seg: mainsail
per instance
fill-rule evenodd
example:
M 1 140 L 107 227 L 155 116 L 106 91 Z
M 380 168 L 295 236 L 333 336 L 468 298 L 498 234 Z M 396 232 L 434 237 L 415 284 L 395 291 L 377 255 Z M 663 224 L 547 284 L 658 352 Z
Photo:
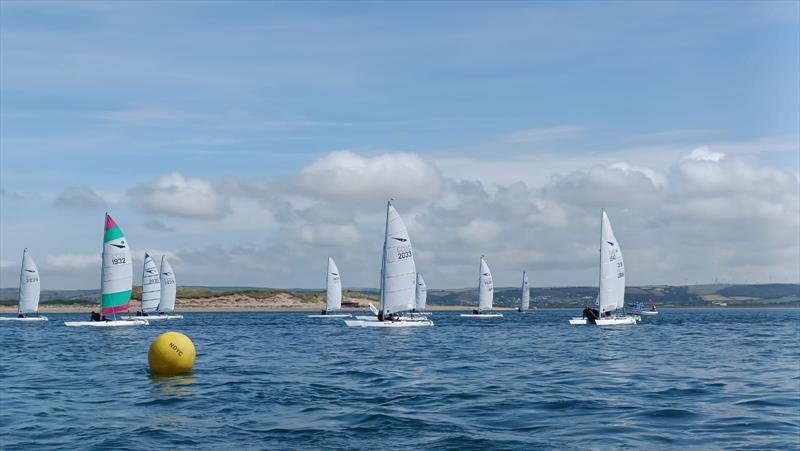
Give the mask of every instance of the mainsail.
M 104 245 L 102 259 L 101 290 L 101 311 L 103 315 L 111 314 L 128 310 L 132 289 L 133 274 L 130 248 L 122 231 L 110 215 L 106 214 L 105 222 Z
M 173 270 L 165 256 L 162 256 L 160 274 L 160 302 L 158 306 L 158 312 L 170 313 L 175 309 L 176 294 L 176 281 Z
M 522 299 L 521 306 L 521 310 L 528 310 L 530 306 L 530 293 L 528 277 L 525 271 L 523 271 L 522 290 L 521 301 Z
M 491 273 L 489 268 L 482 255 L 480 261 L 479 286 L 479 298 L 478 309 L 479 311 L 490 310 L 492 309 L 493 301 L 493 282 Z
M 157 311 L 161 297 L 161 285 L 158 268 L 152 257 L 149 253 L 145 253 L 145 258 L 143 267 L 142 286 L 142 310 L 147 313 L 151 313 Z
M 416 270 L 411 243 L 406 227 L 398 213 L 389 201 L 387 205 L 387 213 L 382 268 L 380 311 L 385 315 L 392 313 L 413 310 L 415 304 Z
M 330 312 L 341 309 L 342 293 L 342 288 L 340 276 L 338 268 L 334 260 L 329 257 L 328 262 L 326 288 L 327 286 L 326 301 L 326 311 Z
M 603 211 L 601 221 L 601 244 L 599 292 L 599 310 L 601 314 L 623 308 L 624 304 L 625 282 L 625 271 L 622 253 L 618 242 L 615 237 L 608 217 L 605 211 Z
M 40 296 L 40 281 L 38 269 L 35 263 L 28 253 L 27 248 L 23 252 L 23 256 L 20 277 L 19 299 L 18 312 L 20 314 L 37 313 L 38 307 Z
M 424 311 L 426 308 L 427 295 L 427 291 L 426 284 L 421 274 L 422 273 L 417 273 L 416 290 L 416 305 L 415 309 L 418 311 Z

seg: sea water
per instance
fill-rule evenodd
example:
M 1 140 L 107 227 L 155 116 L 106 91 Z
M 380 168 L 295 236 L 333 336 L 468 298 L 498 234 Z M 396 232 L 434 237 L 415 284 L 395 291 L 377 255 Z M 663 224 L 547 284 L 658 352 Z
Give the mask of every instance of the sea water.
M 186 319 L 151 323 L 147 328 L 115 329 L 65 328 L 62 321 L 87 319 L 88 315 L 49 314 L 50 321 L 42 324 L 0 323 L 0 444 L 4 450 L 53 449 L 403 449 L 561 449 L 612 448 L 657 449 L 670 448 L 725 449 L 748 448 L 797 449 L 800 444 L 800 310 L 767 309 L 663 309 L 657 317 L 646 317 L 636 326 L 606 328 L 568 325 L 568 318 L 581 312 L 577 310 L 541 310 L 526 315 L 508 311 L 502 319 L 461 318 L 454 312 L 434 312 L 435 327 L 402 329 L 350 329 L 339 319 L 311 319 L 300 313 L 185 313 Z M 152 377 L 147 370 L 147 349 L 156 336 L 170 329 L 191 336 L 198 352 L 193 374 L 174 377 Z

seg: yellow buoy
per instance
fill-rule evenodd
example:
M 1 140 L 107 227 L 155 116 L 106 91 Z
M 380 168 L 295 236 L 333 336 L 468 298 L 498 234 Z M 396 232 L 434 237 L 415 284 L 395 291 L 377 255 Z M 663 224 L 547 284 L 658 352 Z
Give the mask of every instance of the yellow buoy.
M 184 373 L 191 370 L 195 361 L 196 351 L 192 341 L 184 334 L 178 332 L 170 331 L 162 334 L 156 338 L 150 347 L 148 355 L 148 360 L 151 372 L 156 374 L 173 375 Z

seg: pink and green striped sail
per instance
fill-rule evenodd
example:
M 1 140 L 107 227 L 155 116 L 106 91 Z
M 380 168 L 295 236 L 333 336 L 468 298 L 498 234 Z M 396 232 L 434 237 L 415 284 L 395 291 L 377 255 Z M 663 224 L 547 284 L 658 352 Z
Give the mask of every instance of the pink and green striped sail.
M 106 214 L 105 222 L 101 290 L 101 311 L 103 315 L 107 315 L 128 310 L 132 291 L 133 274 L 130 248 L 122 231 L 110 215 Z

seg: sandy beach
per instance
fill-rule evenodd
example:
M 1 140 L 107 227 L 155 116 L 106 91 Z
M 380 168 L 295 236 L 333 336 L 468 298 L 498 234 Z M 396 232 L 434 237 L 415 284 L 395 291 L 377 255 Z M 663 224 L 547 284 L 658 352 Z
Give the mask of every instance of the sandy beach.
M 177 298 L 176 303 L 176 312 L 231 312 L 254 311 L 306 311 L 313 312 L 322 310 L 325 306 L 324 302 L 311 301 L 293 296 L 288 293 L 278 293 L 268 297 L 254 297 L 244 294 L 231 294 L 219 296 L 196 298 Z M 88 313 L 99 308 L 97 304 L 76 304 L 42 303 L 39 310 L 42 313 Z M 377 306 L 379 301 L 360 297 L 346 297 L 342 300 L 346 303 L 355 303 L 359 307 L 344 307 L 343 311 L 348 312 L 363 311 L 367 309 L 370 302 Z M 447 311 L 470 310 L 471 306 L 438 306 L 428 305 L 428 311 Z M 0 313 L 16 313 L 16 306 L 0 306 Z M 133 299 L 131 303 L 130 311 L 134 312 L 140 309 L 140 301 Z M 495 310 L 514 310 L 510 308 L 495 308 Z

